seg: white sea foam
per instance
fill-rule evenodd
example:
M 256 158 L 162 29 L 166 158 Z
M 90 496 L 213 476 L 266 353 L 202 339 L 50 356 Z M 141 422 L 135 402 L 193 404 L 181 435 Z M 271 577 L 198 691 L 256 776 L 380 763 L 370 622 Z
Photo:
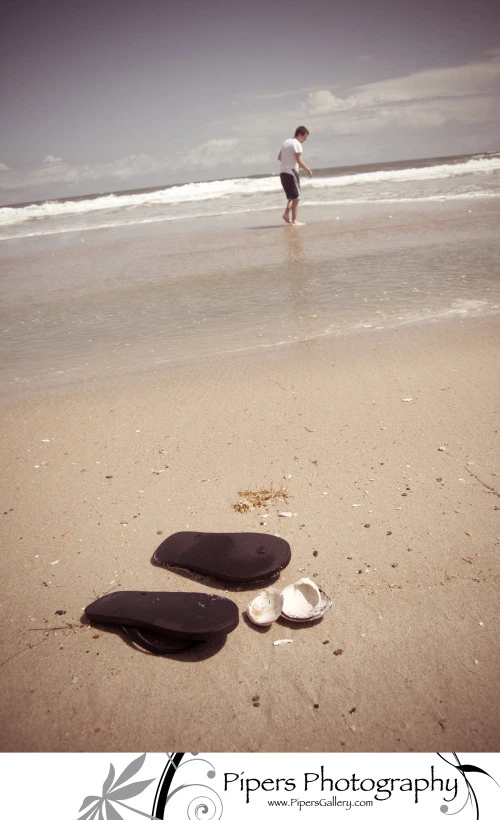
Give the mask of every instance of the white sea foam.
M 66 234 L 124 227 L 128 224 L 139 225 L 153 224 L 183 220 L 193 220 L 202 218 L 240 215 L 250 213 L 282 210 L 282 204 L 273 206 L 242 208 L 233 207 L 222 210 L 215 210 L 210 213 L 195 211 L 185 214 L 157 215 L 153 217 L 137 214 L 135 218 L 128 222 L 123 219 L 103 221 L 93 225 L 84 225 L 58 226 L 45 222 L 32 227 L 26 226 L 21 233 L 17 232 L 14 225 L 3 226 L 12 230 L 0 235 L 0 242 L 13 239 L 38 237 L 56 234 Z M 483 199 L 500 198 L 500 191 L 472 191 L 461 193 L 409 197 L 359 198 L 326 199 L 317 201 L 308 199 L 304 206 L 311 207 L 323 207 L 327 206 L 336 207 L 363 205 L 391 205 L 403 203 L 417 203 Z
M 107 225 L 134 222 L 161 221 L 169 216 L 169 212 L 174 208 L 173 218 L 180 218 L 186 214 L 178 211 L 179 207 L 209 206 L 210 202 L 225 199 L 230 203 L 232 212 L 239 210 L 247 197 L 261 196 L 256 210 L 264 209 L 269 195 L 282 194 L 278 175 L 259 178 L 242 178 L 189 183 L 137 194 L 112 194 L 86 199 L 47 202 L 16 207 L 10 206 L 0 208 L 0 226 L 5 228 L 26 225 L 36 222 L 45 226 L 43 230 L 24 231 L 20 234 L 10 234 L 8 238 L 12 236 L 66 231 L 68 227 L 60 222 L 73 218 L 85 218 L 103 212 L 103 220 Z M 327 194 L 328 190 L 370 187 L 369 202 L 378 199 L 377 189 L 384 185 L 396 185 L 396 199 L 401 200 L 397 193 L 399 183 L 420 183 L 428 181 L 451 180 L 466 176 L 479 175 L 483 180 L 500 171 L 500 155 L 490 156 L 478 156 L 460 162 L 439 164 L 420 167 L 397 168 L 336 175 L 319 174 L 307 181 L 308 189 Z M 68 230 L 79 230 L 87 226 L 74 223 Z M 148 218 L 148 210 L 155 211 L 154 218 Z M 111 212 L 116 215 L 117 219 L 109 218 Z M 203 213 L 189 213 L 190 217 Z M 48 228 L 49 220 L 55 223 Z
M 434 165 L 426 167 L 384 170 L 334 177 L 311 179 L 311 187 L 343 187 L 347 185 L 356 185 L 370 183 L 406 182 L 411 181 L 436 180 L 451 178 L 474 174 L 490 174 L 496 171 L 500 171 L 500 155 L 489 158 L 473 158 L 462 163 Z
M 222 181 L 191 183 L 140 194 L 112 194 L 92 199 L 57 201 L 50 201 L 40 204 L 33 204 L 22 207 L 7 206 L 0 209 L 0 225 L 11 225 L 50 217 L 80 215 L 99 211 L 138 208 L 145 206 L 166 206 L 181 203 L 199 202 L 238 195 L 272 192 L 280 188 L 280 183 L 275 176 L 259 179 L 244 178 Z
M 434 202 L 496 198 L 500 197 L 500 191 L 487 191 L 479 190 L 446 194 L 424 195 L 412 197 L 408 196 L 372 198 L 358 198 L 326 199 L 318 201 L 307 200 L 307 206 L 330 206 L 351 205 L 376 204 L 417 203 L 430 202 Z

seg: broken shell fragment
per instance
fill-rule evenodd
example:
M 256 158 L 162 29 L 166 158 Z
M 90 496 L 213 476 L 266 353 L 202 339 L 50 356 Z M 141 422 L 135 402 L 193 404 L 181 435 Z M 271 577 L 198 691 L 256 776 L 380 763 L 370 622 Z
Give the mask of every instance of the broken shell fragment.
M 250 620 L 254 623 L 261 626 L 270 624 L 277 620 L 281 615 L 283 604 L 283 595 L 277 588 L 272 587 L 262 591 L 249 605 L 247 609 L 247 614 Z
M 283 591 L 283 602 L 282 615 L 287 619 L 297 621 L 312 621 L 321 618 L 332 607 L 332 602 L 324 592 L 318 588 L 314 582 L 307 578 L 303 578 L 296 582 L 286 587 Z
M 294 617 L 302 617 L 308 614 L 310 610 L 316 608 L 320 602 L 320 593 L 319 589 L 314 582 L 307 578 L 303 578 L 296 582 L 286 587 L 283 591 L 283 610 L 284 614 L 290 614 Z

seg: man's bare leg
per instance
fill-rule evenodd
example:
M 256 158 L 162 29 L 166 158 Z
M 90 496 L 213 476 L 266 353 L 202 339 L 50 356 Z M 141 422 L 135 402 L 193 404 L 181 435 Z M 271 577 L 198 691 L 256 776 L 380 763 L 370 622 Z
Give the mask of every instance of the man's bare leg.
M 300 226 L 306 224 L 297 220 L 298 204 L 299 206 L 299 199 L 295 199 L 297 200 L 293 200 L 291 209 L 292 213 L 292 219 L 291 224 L 294 225 Z
M 288 201 L 287 204 L 284 214 L 283 213 L 282 217 L 286 223 L 291 224 L 292 221 L 290 217 L 290 213 L 292 206 L 292 201 Z

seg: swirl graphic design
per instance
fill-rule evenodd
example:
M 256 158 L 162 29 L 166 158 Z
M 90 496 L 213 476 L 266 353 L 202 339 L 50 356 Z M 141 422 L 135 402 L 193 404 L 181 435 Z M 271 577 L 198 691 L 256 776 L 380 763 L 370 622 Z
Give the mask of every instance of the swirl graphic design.
M 440 809 L 442 813 L 452 816 L 461 813 L 470 802 L 475 811 L 476 820 L 480 819 L 479 803 L 475 792 L 467 776 L 467 773 L 479 773 L 487 776 L 500 788 L 496 780 L 484 770 L 473 765 L 461 764 L 457 754 L 452 752 L 455 762 L 448 760 L 442 753 L 438 753 L 439 757 L 454 768 L 461 773 L 465 781 L 467 788 L 467 796 L 463 805 L 455 811 L 450 812 L 448 805 L 442 805 Z
M 182 783 L 172 790 L 173 780 L 181 768 L 194 763 L 205 764 L 210 767 L 204 774 L 209 779 L 213 779 L 216 774 L 214 767 L 209 761 L 193 753 L 192 757 L 185 759 L 187 755 L 180 753 L 168 754 L 168 762 L 162 774 L 155 798 L 153 809 L 153 816 L 159 820 L 166 820 L 170 817 L 177 819 L 183 816 L 191 820 L 219 820 L 223 812 L 223 805 L 220 797 L 216 791 L 207 784 L 196 782 Z

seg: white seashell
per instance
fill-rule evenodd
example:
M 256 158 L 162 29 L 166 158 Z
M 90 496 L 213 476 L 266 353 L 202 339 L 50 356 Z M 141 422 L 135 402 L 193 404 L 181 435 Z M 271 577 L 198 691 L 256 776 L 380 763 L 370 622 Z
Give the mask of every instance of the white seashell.
M 283 639 L 272 642 L 275 647 L 276 646 L 292 643 L 294 641 L 291 639 Z
M 283 591 L 283 614 L 295 617 L 306 617 L 310 611 L 318 606 L 320 602 L 320 593 L 319 589 L 314 582 L 307 578 L 303 578 L 298 581 L 286 587 Z
M 283 591 L 283 601 L 282 616 L 290 620 L 299 621 L 311 621 L 321 618 L 332 607 L 332 602 L 309 578 L 303 578 L 294 584 L 287 586 Z
M 274 622 L 280 617 L 283 605 L 283 595 L 277 588 L 272 587 L 262 591 L 249 605 L 247 609 L 247 615 L 252 622 L 259 625 L 268 625 Z

